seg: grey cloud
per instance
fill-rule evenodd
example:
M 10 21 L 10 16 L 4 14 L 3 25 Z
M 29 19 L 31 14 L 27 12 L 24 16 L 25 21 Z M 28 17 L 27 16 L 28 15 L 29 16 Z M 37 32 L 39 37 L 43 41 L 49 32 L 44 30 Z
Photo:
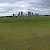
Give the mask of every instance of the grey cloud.
M 40 0 L 42 1 L 41 5 L 42 4 L 44 8 L 48 8 L 49 10 L 50 6 L 50 0 Z
M 15 2 L 17 0 L 0 0 L 0 2 Z
M 49 11 L 50 11 L 50 0 L 0 0 L 0 5 L 2 3 L 6 5 L 5 7 L 3 5 L 2 6 L 0 6 L 0 8 L 2 8 L 2 10 L 0 10 L 0 13 L 8 14 L 8 13 L 11 13 L 12 14 L 12 13 L 17 13 L 18 11 L 23 11 L 23 12 L 26 12 L 26 11 L 33 11 L 33 12 L 36 12 L 41 14 L 47 14 L 48 13 L 49 14 L 50 12 Z M 8 3 L 8 5 L 6 5 Z M 5 13 L 4 12 L 5 12 Z M 44 12 L 44 13 L 43 13 Z

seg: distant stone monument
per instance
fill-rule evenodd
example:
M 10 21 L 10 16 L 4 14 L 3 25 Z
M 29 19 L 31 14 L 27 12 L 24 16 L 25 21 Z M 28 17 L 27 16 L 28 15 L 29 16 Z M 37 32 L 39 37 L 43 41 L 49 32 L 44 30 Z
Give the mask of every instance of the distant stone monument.
M 33 17 L 34 16 L 33 11 L 31 15 Z
M 37 13 L 35 13 L 35 17 L 39 18 L 37 17 L 39 17 L 39 14 Z
M 14 17 L 16 17 L 14 13 L 13 16 Z
M 18 16 L 20 19 L 20 13 L 19 11 Z
M 31 17 L 31 12 L 28 12 L 28 17 Z
M 23 17 L 23 12 L 21 10 L 21 17 Z

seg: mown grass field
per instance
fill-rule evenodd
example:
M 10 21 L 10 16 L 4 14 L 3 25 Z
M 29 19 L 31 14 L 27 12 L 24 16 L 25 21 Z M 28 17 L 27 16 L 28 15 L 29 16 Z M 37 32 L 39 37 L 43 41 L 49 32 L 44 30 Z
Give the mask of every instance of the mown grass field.
M 50 50 L 50 18 L 0 18 L 0 50 Z

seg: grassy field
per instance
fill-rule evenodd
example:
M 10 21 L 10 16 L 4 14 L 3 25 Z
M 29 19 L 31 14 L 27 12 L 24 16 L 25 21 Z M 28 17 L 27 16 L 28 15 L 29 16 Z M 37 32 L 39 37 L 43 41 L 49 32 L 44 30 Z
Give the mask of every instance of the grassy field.
M 0 18 L 0 50 L 50 50 L 50 18 Z

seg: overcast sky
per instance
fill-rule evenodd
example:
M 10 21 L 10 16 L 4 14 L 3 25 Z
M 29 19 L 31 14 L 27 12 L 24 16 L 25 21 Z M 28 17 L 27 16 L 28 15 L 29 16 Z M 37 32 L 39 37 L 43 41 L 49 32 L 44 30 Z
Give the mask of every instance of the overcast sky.
M 50 0 L 0 0 L 0 16 L 5 15 L 12 15 L 13 13 L 16 14 L 21 11 L 25 12 L 30 11 L 35 12 L 33 13 L 46 14 L 50 14 Z

